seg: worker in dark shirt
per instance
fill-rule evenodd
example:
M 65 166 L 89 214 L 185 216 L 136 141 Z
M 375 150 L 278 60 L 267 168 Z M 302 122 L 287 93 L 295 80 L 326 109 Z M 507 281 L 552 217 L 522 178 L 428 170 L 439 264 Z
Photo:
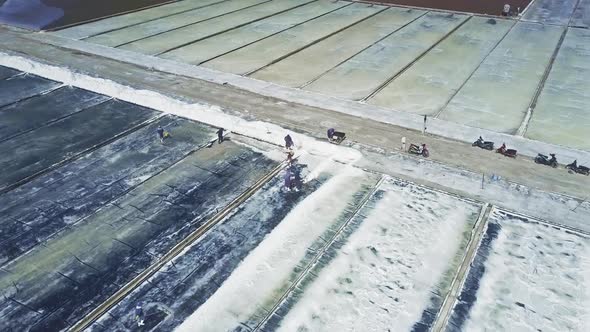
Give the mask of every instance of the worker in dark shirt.
M 164 129 L 160 126 L 158 126 L 156 132 L 157 130 L 157 134 L 161 142 L 162 144 L 164 140 Z
M 288 149 L 291 149 L 294 145 L 294 143 L 290 135 L 286 135 L 284 138 L 285 143 L 285 147 Z

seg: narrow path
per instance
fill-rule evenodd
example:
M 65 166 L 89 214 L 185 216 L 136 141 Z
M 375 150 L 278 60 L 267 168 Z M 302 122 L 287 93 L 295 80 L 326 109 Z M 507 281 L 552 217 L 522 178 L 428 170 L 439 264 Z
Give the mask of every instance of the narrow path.
M 473 229 L 470 240 L 466 249 L 464 258 L 451 284 L 451 287 L 436 318 L 432 331 L 437 332 L 443 331 L 449 318 L 458 296 L 466 279 L 469 268 L 477 252 L 478 247 L 487 223 L 488 217 L 493 207 L 487 203 L 485 203 L 481 210 L 480 215 Z

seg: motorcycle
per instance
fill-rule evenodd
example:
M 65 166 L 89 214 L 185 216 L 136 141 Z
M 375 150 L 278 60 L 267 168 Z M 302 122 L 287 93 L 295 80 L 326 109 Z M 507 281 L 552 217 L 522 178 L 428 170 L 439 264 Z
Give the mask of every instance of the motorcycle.
M 537 157 L 534 159 L 535 163 L 540 164 L 546 165 L 550 166 L 554 168 L 557 168 L 558 164 L 555 154 L 550 154 L 551 158 L 550 158 L 546 155 L 544 155 L 539 153 Z
M 408 151 L 409 153 L 424 156 L 422 157 L 427 157 L 429 156 L 429 152 L 427 148 L 426 149 L 426 144 L 422 144 L 422 146 L 419 146 L 415 144 L 410 144 Z
M 481 136 L 471 145 L 475 147 L 476 146 L 483 149 L 490 150 L 490 151 L 494 149 L 494 142 L 490 141 L 484 141 L 482 137 Z
M 587 176 L 590 175 L 590 168 L 585 166 L 580 165 L 579 167 L 577 164 L 577 160 L 574 160 L 574 162 L 570 164 L 569 164 L 565 167 L 571 171 L 569 172 L 573 172 L 585 175 Z
M 505 143 L 503 143 L 501 147 L 496 150 L 496 152 L 501 154 L 507 157 L 515 158 L 517 154 L 517 150 L 513 149 L 507 149 Z

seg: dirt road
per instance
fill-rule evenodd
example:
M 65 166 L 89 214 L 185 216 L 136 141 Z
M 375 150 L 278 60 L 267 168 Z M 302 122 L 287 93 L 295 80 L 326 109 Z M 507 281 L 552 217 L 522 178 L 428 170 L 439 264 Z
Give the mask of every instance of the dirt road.
M 507 158 L 492 152 L 474 148 L 469 144 L 436 136 L 424 135 L 420 132 L 410 130 L 384 123 L 317 108 L 294 104 L 244 91 L 228 85 L 219 85 L 195 79 L 152 70 L 152 69 L 117 61 L 92 54 L 46 44 L 27 38 L 28 32 L 0 27 L 0 33 L 3 37 L 0 41 L 0 51 L 23 56 L 49 64 L 69 68 L 75 71 L 93 76 L 107 79 L 139 89 L 153 90 L 169 96 L 195 102 L 202 102 L 223 107 L 229 112 L 247 119 L 271 122 L 296 131 L 323 138 L 327 128 L 334 127 L 347 133 L 349 140 L 388 151 L 398 151 L 401 145 L 401 138 L 406 137 L 408 143 L 426 143 L 431 151 L 431 159 L 453 166 L 480 173 L 499 175 L 508 180 L 545 191 L 565 194 L 583 199 L 589 195 L 590 177 L 568 173 L 563 167 L 556 169 L 535 164 L 530 158 L 519 157 L 515 159 Z

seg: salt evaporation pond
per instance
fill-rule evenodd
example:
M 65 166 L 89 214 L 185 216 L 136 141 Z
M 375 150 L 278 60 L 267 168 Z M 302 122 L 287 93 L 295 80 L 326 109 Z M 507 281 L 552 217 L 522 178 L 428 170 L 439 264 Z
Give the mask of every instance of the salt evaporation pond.
M 590 277 L 590 236 L 531 219 L 495 210 L 490 217 L 488 225 L 458 302 L 453 311 L 446 331 L 587 331 L 590 320 Z
M 402 181 L 385 177 L 374 191 L 366 192 L 376 183 L 376 175 L 353 169 L 344 169 L 291 212 L 271 234 L 244 261 L 212 297 L 205 303 L 180 327 L 179 331 L 247 330 L 258 327 L 262 330 L 296 331 L 314 331 L 365 330 L 368 325 L 373 330 L 424 330 L 431 326 L 445 296 L 455 272 L 463 257 L 463 253 L 481 208 L 478 204 Z M 370 195 L 365 205 L 360 206 L 362 196 Z

